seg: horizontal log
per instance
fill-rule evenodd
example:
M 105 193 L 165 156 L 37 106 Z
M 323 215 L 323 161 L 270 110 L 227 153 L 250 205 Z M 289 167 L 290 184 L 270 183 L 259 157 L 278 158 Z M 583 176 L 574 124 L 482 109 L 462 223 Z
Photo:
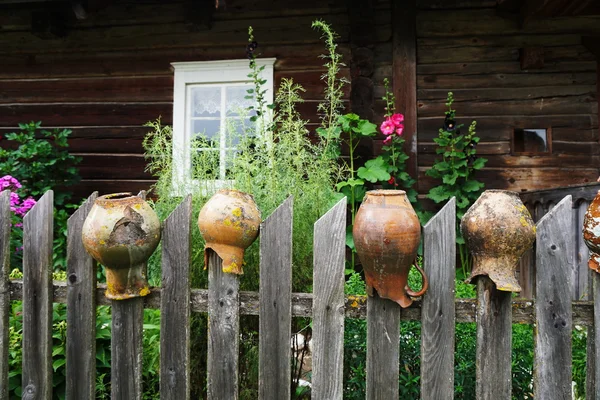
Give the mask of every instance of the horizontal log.
M 513 322 L 520 324 L 532 324 L 534 320 L 534 312 L 535 304 L 534 300 L 516 299 L 512 301 Z M 346 295 L 345 300 L 345 317 L 350 318 L 366 318 L 367 301 L 366 296 Z M 311 317 L 313 297 L 311 293 L 292 293 L 292 316 L 297 317 Z M 592 326 L 593 322 L 593 302 L 585 301 L 574 301 L 573 305 L 574 325 Z M 475 322 L 475 315 L 476 299 L 455 299 L 456 322 L 463 323 Z M 240 315 L 258 315 L 259 307 L 259 293 L 243 291 L 240 294 Z M 208 312 L 208 289 L 192 289 L 191 294 L 192 312 Z M 421 300 L 416 300 L 413 305 L 402 312 L 402 320 L 421 320 Z M 53 302 L 63 304 L 66 300 L 66 282 L 53 281 Z M 144 298 L 144 308 L 160 309 L 160 288 L 152 288 L 150 294 Z M 13 279 L 10 284 L 10 295 L 11 301 L 22 300 L 22 281 Z M 98 305 L 110 306 L 110 301 L 104 297 L 105 285 L 98 285 L 97 294 Z
M 463 102 L 462 99 L 457 99 L 452 106 L 462 114 L 475 117 L 479 116 L 494 115 L 537 115 L 541 114 L 552 115 L 579 114 L 598 114 L 598 106 L 595 94 L 586 94 L 577 96 L 553 97 L 525 100 L 485 101 L 473 102 Z M 427 117 L 444 115 L 447 107 L 443 101 L 418 101 L 417 106 L 420 117 Z
M 571 85 L 567 86 L 522 87 L 518 88 L 479 88 L 457 89 L 452 90 L 455 99 L 466 102 L 498 101 L 511 100 L 532 100 L 552 97 L 575 96 L 595 96 L 596 90 L 596 85 Z M 446 101 L 448 90 L 442 89 L 420 89 L 416 92 L 418 101 L 436 101 L 434 100 Z
M 454 37 L 446 37 L 440 38 L 436 37 L 426 38 L 418 38 L 417 43 L 419 50 L 442 49 L 452 49 L 459 50 L 466 47 L 496 47 L 500 48 L 504 47 L 511 48 L 529 47 L 542 46 L 551 48 L 577 45 L 581 45 L 581 35 L 573 34 L 550 34 L 528 35 L 524 34 L 504 35 L 477 35 Z
M 552 73 L 530 73 L 526 72 L 518 73 L 496 73 L 493 69 L 486 73 L 472 75 L 436 74 L 428 75 L 417 75 L 417 85 L 418 89 L 434 89 L 447 88 L 453 90 L 457 89 L 476 88 L 511 88 L 534 87 L 573 85 L 596 85 L 597 76 L 595 72 L 574 72 Z
M 549 189 L 564 186 L 569 186 L 595 182 L 598 177 L 598 167 L 569 168 L 553 167 L 545 168 L 485 168 L 476 172 L 475 178 L 485 183 L 485 189 L 504 189 L 519 192 L 527 190 Z M 419 167 L 418 190 L 421 193 L 427 193 L 431 188 L 440 184 L 440 180 L 434 179 L 424 174 L 429 167 Z
M 553 189 L 547 189 L 534 191 L 530 191 L 520 194 L 521 199 L 526 205 L 531 206 L 538 202 L 544 205 L 553 204 L 558 204 L 565 196 L 570 195 L 572 196 L 574 208 L 579 207 L 580 200 L 583 199 L 590 202 L 594 199 L 600 189 L 600 183 L 594 182 L 589 184 Z
M 104 180 L 98 179 L 94 180 L 84 179 L 76 185 L 69 188 L 74 194 L 73 204 L 77 200 L 86 198 L 95 191 L 98 191 L 100 195 L 124 192 L 138 193 L 143 190 L 149 192 L 148 197 L 154 197 L 154 193 L 150 190 L 155 181 L 156 180 Z
M 0 71 L 0 79 L 77 77 L 96 76 L 116 76 L 165 75 L 172 76 L 171 62 L 202 61 L 240 59 L 245 57 L 245 48 L 240 46 L 201 47 L 197 45 L 189 48 L 153 48 L 139 49 L 134 52 L 126 51 L 109 51 L 87 52 L 75 49 L 68 53 L 40 53 L 33 55 L 20 55 L 4 56 L 3 67 Z M 322 43 L 304 44 L 274 45 L 262 42 L 259 49 L 260 57 L 277 59 L 275 66 L 276 71 L 323 69 L 323 60 L 319 57 L 324 51 Z M 350 50 L 348 44 L 340 43 L 338 50 L 344 59 L 349 60 Z
M 590 142 L 582 142 L 562 141 L 558 141 L 553 139 L 552 145 L 552 149 L 553 153 L 562 154 L 584 154 L 589 156 L 592 155 L 596 155 L 600 154 L 600 144 L 598 141 Z
M 497 0 L 417 0 L 416 4 L 418 9 L 447 9 L 449 10 L 467 8 L 495 8 L 497 4 Z
M 583 154 L 557 154 L 534 156 L 516 156 L 508 154 L 503 154 L 499 155 L 493 154 L 485 154 L 479 153 L 488 160 L 484 168 L 528 168 L 555 167 L 557 166 L 569 168 L 588 168 L 600 165 L 600 157 Z M 420 153 L 418 157 L 419 166 L 432 166 L 436 159 L 442 158 L 439 155 Z
M 530 20 L 525 26 L 521 26 L 518 16 L 510 17 L 503 17 L 498 15 L 496 10 L 492 8 L 476 9 L 450 11 L 442 10 L 420 11 L 417 16 L 417 34 L 418 38 L 427 37 L 439 37 L 481 35 L 502 35 L 560 33 L 585 33 L 597 36 L 600 32 L 600 17 L 573 17 Z
M 523 71 L 518 62 L 506 61 L 501 61 L 497 62 L 477 62 L 447 63 L 441 64 L 437 63 L 427 64 L 418 64 L 417 69 L 418 75 L 436 75 L 445 74 L 449 75 L 453 74 L 458 75 L 478 75 L 492 73 L 501 73 L 531 75 L 531 72 Z M 543 74 L 554 73 L 559 73 L 588 72 L 592 73 L 596 71 L 596 61 L 557 61 L 544 63 Z
M 477 154 L 483 155 L 496 154 L 508 154 L 511 150 L 510 146 L 510 142 L 505 141 L 501 142 L 480 142 L 477 146 Z M 418 141 L 417 148 L 418 154 L 436 154 L 437 144 L 433 142 L 424 142 Z
M 152 175 L 144 170 L 148 161 L 140 154 L 124 154 L 120 155 L 112 154 L 73 154 L 81 157 L 81 161 L 78 165 L 79 173 L 82 179 L 106 179 L 143 180 L 152 179 Z

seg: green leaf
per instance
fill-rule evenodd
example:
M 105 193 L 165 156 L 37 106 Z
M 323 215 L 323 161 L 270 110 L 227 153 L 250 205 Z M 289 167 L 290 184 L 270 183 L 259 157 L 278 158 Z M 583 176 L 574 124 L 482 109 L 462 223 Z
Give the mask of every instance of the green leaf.
M 360 179 L 356 179 L 352 178 L 346 181 L 340 182 L 336 185 L 336 189 L 339 191 L 340 190 L 344 187 L 348 186 L 352 187 L 364 185 L 364 181 Z
M 481 183 L 475 180 L 467 180 L 462 186 L 462 190 L 466 192 L 473 192 L 478 191 L 482 186 L 483 188 L 483 183 Z
M 447 171 L 450 167 L 450 166 L 447 162 L 443 161 L 439 162 L 438 162 L 435 164 L 437 172 L 438 171 Z
M 387 165 L 385 165 L 385 162 L 381 156 L 375 159 L 367 161 L 364 167 L 359 168 L 357 171 L 357 175 L 361 178 L 373 183 L 380 181 L 385 181 L 389 180 L 391 176 L 387 171 Z
M 360 120 L 358 123 L 358 129 L 362 136 L 372 136 L 376 134 L 377 130 L 377 126 L 367 120 Z
M 456 180 L 458 177 L 459 176 L 457 171 L 453 171 L 452 174 L 448 175 L 444 175 L 442 180 L 444 184 L 453 185 L 456 183 Z
M 64 358 L 59 358 L 53 362 L 53 369 L 55 373 L 61 366 L 65 365 L 66 361 L 66 359 Z
M 478 170 L 482 169 L 487 161 L 487 159 L 483 158 L 477 158 L 473 163 L 472 168 L 476 170 Z
M 451 196 L 446 192 L 444 187 L 442 186 L 438 186 L 431 189 L 428 194 L 427 197 L 437 203 L 439 203 L 448 200 Z
M 353 227 L 352 225 L 348 225 L 346 229 L 346 246 L 347 246 L 354 251 L 355 247 L 353 236 Z

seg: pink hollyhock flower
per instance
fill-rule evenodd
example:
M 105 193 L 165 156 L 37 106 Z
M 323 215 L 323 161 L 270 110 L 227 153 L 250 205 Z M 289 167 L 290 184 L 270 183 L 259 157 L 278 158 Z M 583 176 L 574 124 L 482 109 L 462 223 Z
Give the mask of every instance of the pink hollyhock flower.
M 383 144 L 385 145 L 389 145 L 392 141 L 392 136 L 390 136 L 392 135 L 388 136 L 383 140 Z
M 381 132 L 385 135 L 390 135 L 394 133 L 395 127 L 395 126 L 391 119 L 387 118 L 381 125 L 380 128 Z
M 396 127 L 400 127 L 404 121 L 404 115 L 399 113 L 395 113 L 397 114 L 393 114 L 390 118 L 393 123 Z
M 403 132 L 404 126 L 402 125 L 398 127 L 397 127 L 395 131 L 395 133 L 399 136 L 401 136 Z

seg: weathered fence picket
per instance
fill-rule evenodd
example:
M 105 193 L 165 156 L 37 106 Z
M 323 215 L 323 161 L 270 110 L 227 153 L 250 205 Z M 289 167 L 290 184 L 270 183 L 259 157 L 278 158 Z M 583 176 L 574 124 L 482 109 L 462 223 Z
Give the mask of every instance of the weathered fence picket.
M 536 270 L 536 325 L 534 375 L 534 385 L 537 399 L 571 399 L 572 365 L 571 342 L 572 332 L 571 285 L 573 277 L 572 273 L 575 260 L 573 236 L 564 234 L 564 232 L 573 232 L 573 220 L 571 196 L 567 196 L 537 223 Z
M 259 315 L 259 395 L 262 400 L 290 398 L 291 369 L 290 330 L 292 316 L 313 317 L 312 399 L 342 399 L 344 318 L 367 318 L 367 399 L 398 399 L 400 320 L 420 320 L 422 325 L 421 362 L 421 398 L 426 400 L 454 398 L 454 322 L 477 322 L 477 399 L 509 399 L 511 395 L 511 323 L 536 324 L 534 390 L 536 399 L 571 399 L 571 331 L 576 324 L 589 326 L 587 399 L 600 399 L 595 386 L 600 379 L 600 331 L 592 328 L 600 322 L 600 313 L 593 313 L 594 307 L 600 308 L 600 274 L 587 270 L 587 249 L 573 231 L 580 230 L 583 202 L 573 209 L 570 196 L 565 198 L 539 219 L 536 250 L 529 255 L 537 263 L 531 274 L 536 300 L 513 299 L 511 293 L 499 292 L 487 277 L 478 278 L 478 299 L 454 299 L 455 246 L 455 204 L 453 199 L 424 227 L 424 269 L 430 280 L 429 291 L 409 308 L 402 310 L 390 300 L 343 295 L 346 228 L 346 200 L 340 201 L 314 225 L 314 294 L 291 293 L 293 199 L 287 199 L 260 227 L 260 292 L 239 292 L 239 276 L 223 273 L 219 256 L 210 250 L 208 267 L 209 289 L 190 289 L 191 229 L 191 197 L 187 197 L 164 223 L 162 243 L 162 288 L 154 288 L 146 298 L 111 302 L 104 297 L 102 285 L 95 285 L 95 264 L 81 245 L 81 228 L 95 198 L 95 194 L 70 218 L 68 226 L 67 283 L 52 282 L 52 192 L 46 193 L 24 219 L 24 281 L 8 280 L 10 220 L 9 195 L 5 191 L 0 198 L 0 400 L 8 399 L 8 327 L 9 301 L 23 299 L 23 399 L 50 399 L 52 395 L 52 301 L 67 303 L 67 398 L 74 399 L 95 397 L 95 307 L 102 304 L 112 305 L 112 399 L 141 399 L 142 321 L 144 307 L 161 309 L 161 399 L 190 399 L 190 313 L 209 312 L 208 349 L 208 398 L 212 400 L 234 400 L 238 398 L 239 318 L 241 314 Z M 585 274 L 591 281 L 589 297 L 595 301 L 572 301 L 572 280 L 583 280 Z
M 83 224 L 97 197 L 98 193 L 94 192 L 80 208 L 69 218 L 67 226 L 67 334 L 66 347 L 66 398 L 71 399 L 91 399 L 95 397 L 96 370 L 96 289 L 97 284 L 96 273 L 96 263 L 86 251 L 81 240 Z
M 10 301 L 9 283 L 10 265 L 10 243 L 11 221 L 10 198 L 10 191 L 7 190 L 0 193 L 0 399 L 4 400 L 9 398 L 8 382 L 9 352 L 9 317 L 11 308 Z
M 421 399 L 426 400 L 438 400 L 453 399 L 454 387 L 454 344 L 455 322 L 455 299 L 456 221 L 455 198 L 453 198 L 423 227 L 423 237 L 424 248 L 423 252 L 424 268 L 429 280 L 429 288 L 423 299 L 422 310 L 421 371 Z
M 175 400 L 185 400 L 190 398 L 190 317 L 191 313 L 190 294 L 191 233 L 192 211 L 192 199 L 189 195 L 182 202 L 169 216 L 164 222 L 162 241 L 161 317 L 160 358 L 160 399 Z
M 314 229 L 314 261 L 313 284 L 313 362 L 312 399 L 318 399 L 341 400 L 343 395 L 343 346 L 344 324 L 344 278 L 346 223 L 346 199 L 343 199 L 316 222 Z
M 142 396 L 142 373 L 143 351 L 143 329 L 144 297 L 136 297 L 123 300 L 111 300 L 111 318 L 112 322 L 111 335 L 111 400 L 140 400 Z M 143 199 L 147 198 L 146 193 L 142 191 L 137 195 Z
M 259 310 L 259 398 L 276 400 L 290 398 L 291 381 L 291 348 L 290 344 L 291 332 L 292 259 L 293 198 L 290 197 L 271 214 L 260 226 L 260 280 L 259 291 L 260 297 Z
M 208 339 L 207 383 L 209 400 L 238 400 L 238 378 L 239 352 L 239 276 L 222 272 L 222 260 L 214 251 L 210 250 L 208 265 L 208 312 L 209 316 Z
M 23 298 L 22 381 L 23 399 L 35 399 L 52 400 L 52 392 L 52 266 L 53 234 L 53 192 L 48 190 L 23 219 Z

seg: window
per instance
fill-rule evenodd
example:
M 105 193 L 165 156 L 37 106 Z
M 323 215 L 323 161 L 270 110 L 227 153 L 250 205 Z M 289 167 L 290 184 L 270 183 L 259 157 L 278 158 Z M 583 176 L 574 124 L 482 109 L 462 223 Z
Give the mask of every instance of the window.
M 239 135 L 243 133 L 241 127 L 250 123 L 248 114 L 243 111 L 253 104 L 253 100 L 246 99 L 248 89 L 254 89 L 254 84 L 248 76 L 250 72 L 249 60 L 239 60 L 172 63 L 174 70 L 173 147 L 174 177 L 174 185 L 179 195 L 190 191 L 184 189 L 194 182 L 192 175 L 192 152 L 211 152 L 218 161 L 218 171 L 213 171 L 217 179 L 215 183 L 219 186 L 227 182 L 227 161 L 235 152 L 235 147 L 239 140 Z M 273 66 L 275 59 L 256 59 L 257 67 L 265 66 L 260 75 L 266 82 L 262 88 L 266 89 L 265 100 L 267 104 L 273 103 Z M 193 138 L 201 134 L 207 139 L 205 144 L 200 147 L 192 148 Z
M 513 132 L 512 147 L 513 154 L 518 155 L 536 155 L 551 154 L 551 128 L 515 128 Z

